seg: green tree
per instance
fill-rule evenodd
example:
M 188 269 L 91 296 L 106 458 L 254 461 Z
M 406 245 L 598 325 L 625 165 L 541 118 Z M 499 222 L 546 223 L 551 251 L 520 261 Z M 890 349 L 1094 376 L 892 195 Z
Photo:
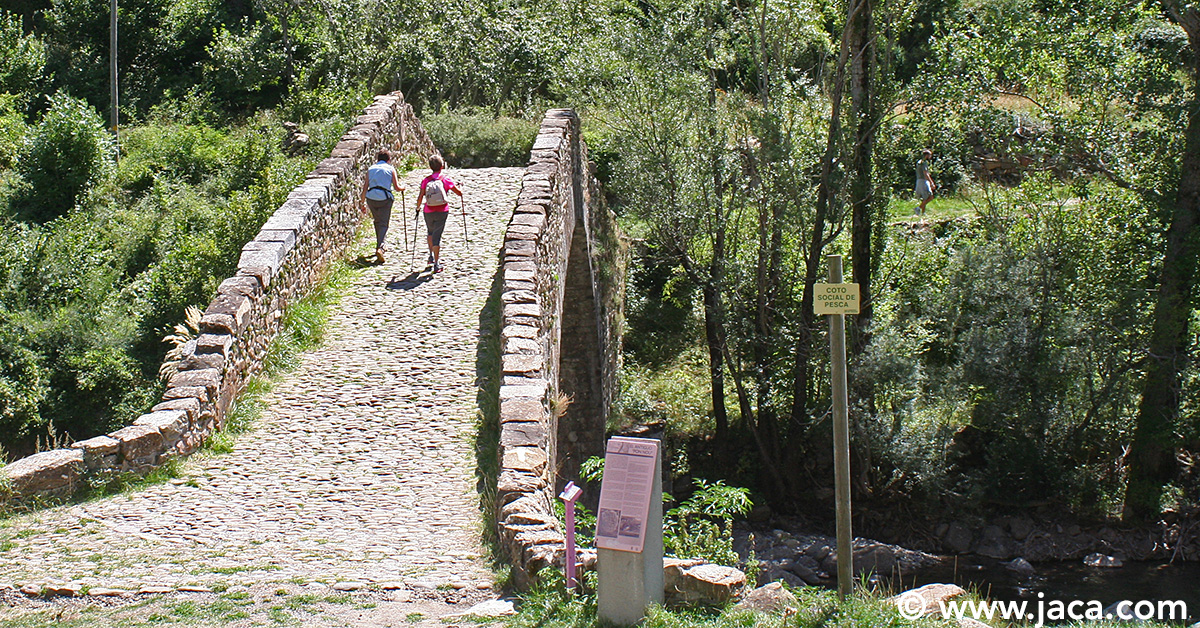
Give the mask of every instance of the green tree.
M 42 79 L 46 60 L 45 44 L 33 34 L 25 34 L 22 27 L 22 20 L 19 16 L 0 10 L 0 92 L 7 92 L 11 94 L 22 94 L 35 88 Z
M 83 100 L 60 94 L 52 98 L 50 106 L 34 129 L 28 142 L 18 160 L 17 171 L 30 186 L 29 194 L 17 208 L 24 219 L 45 223 L 70 211 L 92 187 L 107 182 L 113 170 L 114 152 L 113 141 L 98 113 Z
M 1188 114 L 1179 178 L 1166 237 L 1166 247 L 1161 272 L 1146 374 L 1136 426 L 1129 454 L 1129 479 L 1124 507 L 1124 518 L 1135 521 L 1159 515 L 1163 487 L 1179 473 L 1175 456 L 1176 431 L 1181 401 L 1181 376 L 1188 364 L 1191 348 L 1189 325 L 1192 315 L 1197 261 L 1200 256 L 1200 111 L 1200 97 L 1194 92 Z M 1192 50 L 1187 71 L 1194 87 L 1200 76 L 1200 10 L 1194 5 L 1164 0 L 1163 5 L 1169 16 L 1186 31 Z

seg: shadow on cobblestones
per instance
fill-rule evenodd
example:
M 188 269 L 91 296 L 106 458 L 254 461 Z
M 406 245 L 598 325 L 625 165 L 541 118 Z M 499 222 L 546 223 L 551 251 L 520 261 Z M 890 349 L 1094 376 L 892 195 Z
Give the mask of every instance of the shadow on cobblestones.
M 484 519 L 483 539 L 491 552 L 493 568 L 505 562 L 496 545 L 495 515 L 497 478 L 499 471 L 499 392 L 502 378 L 500 333 L 501 311 L 501 294 L 503 286 L 503 268 L 497 270 L 493 279 L 487 302 L 479 314 L 479 337 L 476 350 L 476 401 L 478 410 L 475 441 L 477 489 L 480 499 L 480 508 Z
M 420 271 L 413 271 L 401 279 L 394 275 L 388 282 L 386 286 L 387 290 L 412 290 L 431 280 L 432 274 L 424 274 Z

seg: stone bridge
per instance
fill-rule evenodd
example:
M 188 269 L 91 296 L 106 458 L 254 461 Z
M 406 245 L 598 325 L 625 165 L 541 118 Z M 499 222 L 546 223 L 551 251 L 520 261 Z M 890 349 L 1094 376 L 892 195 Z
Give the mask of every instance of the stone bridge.
M 31 593 L 51 585 L 122 595 L 140 590 L 200 590 L 265 583 L 422 591 L 488 591 L 492 584 L 478 523 L 485 516 L 518 580 L 562 558 L 562 534 L 551 507 L 556 486 L 574 475 L 583 458 L 601 453 L 618 360 L 623 244 L 591 171 L 576 115 L 567 109 L 547 112 L 526 167 L 447 171 L 463 188 L 470 241 L 464 241 L 456 211 L 444 237 L 447 271 L 434 276 L 423 270 L 424 246 L 418 246 L 412 266 L 413 220 L 402 211 L 393 212 L 387 263 L 372 266 L 359 257 L 353 283 L 332 311 L 324 343 L 256 400 L 263 413 L 227 454 L 217 455 L 202 447 L 242 402 L 291 306 L 321 280 L 332 263 L 373 249 L 373 236 L 365 233 L 356 199 L 362 175 L 380 146 L 424 158 L 436 150 L 399 92 L 376 98 L 332 152 L 244 247 L 237 274 L 222 283 L 158 405 L 123 429 L 15 462 L 2 470 L 2 487 L 11 506 L 47 495 L 68 495 L 92 478 L 145 472 L 181 457 L 179 477 L 121 495 L 37 509 L 0 522 L 0 593 L 24 587 Z M 417 169 L 403 179 L 412 191 L 426 171 Z

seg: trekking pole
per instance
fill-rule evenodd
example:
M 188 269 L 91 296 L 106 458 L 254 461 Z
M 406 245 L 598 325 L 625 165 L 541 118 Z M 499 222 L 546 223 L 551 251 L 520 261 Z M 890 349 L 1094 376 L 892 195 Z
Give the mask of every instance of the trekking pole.
M 418 205 L 414 219 L 414 230 L 410 260 L 410 272 L 414 269 L 415 263 L 415 256 L 417 240 L 417 236 L 419 229 L 420 208 L 418 202 Z
M 408 243 L 407 232 L 406 205 L 405 192 L 402 190 L 400 191 L 401 197 L 401 210 L 403 230 L 402 242 L 406 247 Z
M 465 203 L 464 199 L 460 195 L 460 209 L 462 217 L 462 221 L 464 233 L 464 239 L 468 252 L 470 249 L 470 241 L 467 232 L 466 220 L 465 207 Z

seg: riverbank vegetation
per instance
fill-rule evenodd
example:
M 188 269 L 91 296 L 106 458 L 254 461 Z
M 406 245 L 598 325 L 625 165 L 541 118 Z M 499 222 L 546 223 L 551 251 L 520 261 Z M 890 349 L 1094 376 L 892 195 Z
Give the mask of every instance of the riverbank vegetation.
M 1187 135 L 1194 80 L 1185 9 L 1167 5 L 1052 2 L 850 3 L 781 15 L 773 3 L 744 7 L 698 3 L 658 23 L 653 42 L 628 53 L 592 120 L 617 155 L 607 166 L 629 230 L 643 240 L 630 288 L 624 421 L 662 423 L 689 447 L 692 474 L 750 483 L 780 511 L 832 510 L 828 366 L 824 323 L 812 315 L 812 285 L 825 279 L 824 256 L 841 253 L 863 293 L 863 313 L 851 319 L 851 417 L 855 496 L 866 510 L 935 514 L 1004 511 L 1040 506 L 1086 518 L 1154 519 L 1162 510 L 1193 512 L 1200 492 L 1190 461 L 1198 446 L 1190 343 L 1192 250 L 1167 236 L 1189 228 Z M 925 146 L 933 150 L 935 177 L 942 187 L 929 217 L 912 217 L 913 163 Z M 647 173 L 655 173 L 654 201 L 640 202 Z
M 1041 506 L 1083 517 L 1153 520 L 1163 511 L 1193 512 L 1200 499 L 1194 315 L 1195 199 L 1200 192 L 1200 138 L 1187 135 L 1195 100 L 1197 9 L 1173 2 L 761 0 L 452 2 L 343 0 L 141 0 L 121 7 L 121 134 L 106 131 L 108 3 L 95 0 L 0 1 L 0 375 L 0 441 L 11 455 L 29 453 L 43 435 L 87 437 L 129 421 L 155 398 L 164 336 L 232 270 L 241 246 L 374 93 L 402 89 L 444 148 L 462 165 L 509 164 L 524 158 L 538 117 L 550 105 L 580 109 L 591 156 L 637 252 L 628 290 L 624 391 L 613 427 L 660 422 L 674 441 L 679 475 L 748 486 L 777 512 L 823 509 L 832 492 L 825 324 L 812 313 L 812 285 L 824 279 L 826 254 L 845 254 L 849 278 L 863 286 L 863 313 L 850 320 L 852 442 L 855 498 L 870 509 L 952 513 Z M 939 192 L 926 216 L 912 217 L 914 163 L 927 147 Z M 283 121 L 296 122 L 311 141 L 305 150 L 285 151 Z

